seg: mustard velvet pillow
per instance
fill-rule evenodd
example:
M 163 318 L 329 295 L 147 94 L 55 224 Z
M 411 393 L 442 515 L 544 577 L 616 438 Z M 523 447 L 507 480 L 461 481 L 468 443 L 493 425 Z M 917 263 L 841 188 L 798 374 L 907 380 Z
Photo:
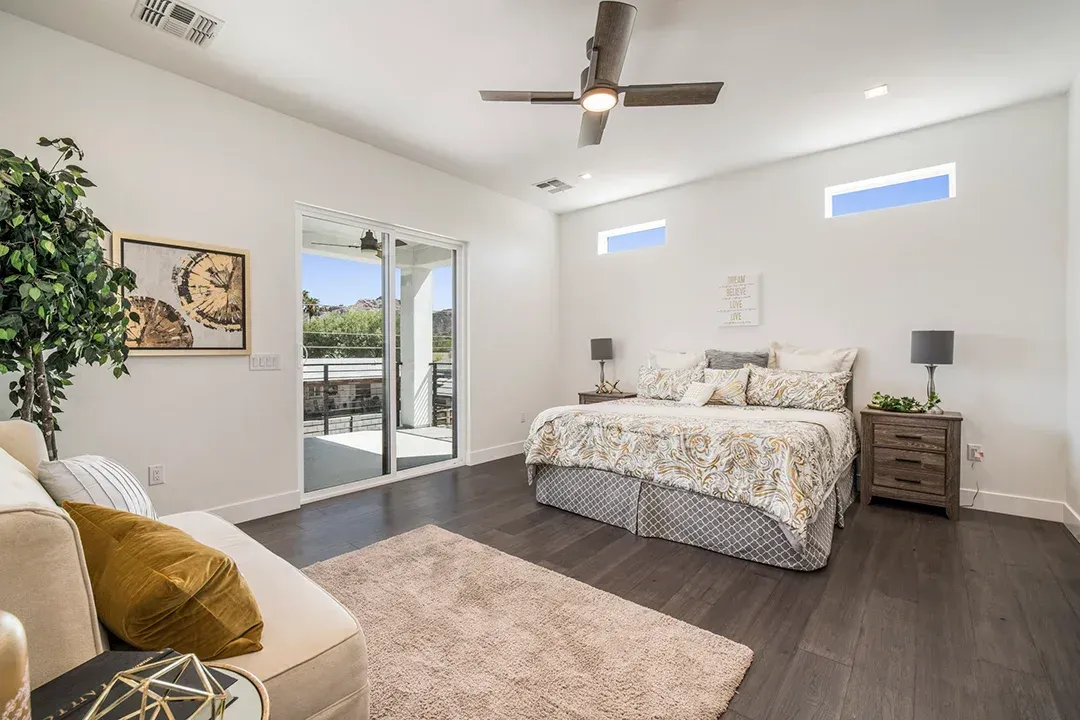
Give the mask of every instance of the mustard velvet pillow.
M 99 618 L 110 631 L 134 647 L 145 650 L 173 649 L 181 653 L 193 653 L 203 660 L 214 660 L 259 651 L 263 625 L 261 614 L 252 592 L 230 557 L 193 539 L 190 535 L 156 520 L 111 508 L 68 501 L 62 505 L 78 526 Z

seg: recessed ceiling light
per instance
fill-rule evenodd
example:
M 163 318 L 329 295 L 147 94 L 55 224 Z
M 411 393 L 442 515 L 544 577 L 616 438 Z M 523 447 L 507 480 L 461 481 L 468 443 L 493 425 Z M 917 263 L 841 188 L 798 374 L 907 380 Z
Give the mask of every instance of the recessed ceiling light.
M 884 84 L 865 90 L 864 95 L 867 100 L 887 95 L 889 91 L 888 86 Z
M 591 173 L 586 172 L 579 175 L 578 177 L 583 180 L 588 180 L 593 178 L 591 177 L 593 177 Z

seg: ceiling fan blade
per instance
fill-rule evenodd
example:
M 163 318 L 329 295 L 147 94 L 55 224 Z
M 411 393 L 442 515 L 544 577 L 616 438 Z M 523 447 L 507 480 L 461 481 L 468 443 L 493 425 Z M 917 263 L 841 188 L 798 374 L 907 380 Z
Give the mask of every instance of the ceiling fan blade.
M 491 102 L 528 102 L 534 104 L 555 104 L 576 103 L 573 92 L 535 91 L 480 91 L 481 100 Z
M 702 83 L 682 83 L 622 86 L 619 91 L 624 92 L 623 105 L 629 107 L 703 105 L 715 103 L 719 92 L 723 86 L 724 82 L 706 82 Z
M 579 135 L 578 148 L 600 144 L 609 112 L 596 113 L 585 111 L 583 115 Z
M 600 3 L 592 46 L 596 52 L 593 82 L 618 86 L 619 80 L 629 44 L 637 10 L 634 6 L 620 2 L 605 1 Z
M 362 249 L 362 246 L 358 245 L 317 242 L 310 242 L 309 245 L 327 246 L 332 247 L 352 249 Z

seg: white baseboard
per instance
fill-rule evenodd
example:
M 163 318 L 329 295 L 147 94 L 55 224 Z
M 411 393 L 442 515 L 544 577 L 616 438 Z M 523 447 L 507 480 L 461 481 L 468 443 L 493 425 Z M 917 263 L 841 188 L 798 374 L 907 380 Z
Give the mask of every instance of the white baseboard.
M 493 461 L 519 454 L 523 452 L 524 441 L 519 441 L 489 448 L 469 452 L 467 457 L 466 464 L 470 466 Z
M 1063 503 L 1064 523 L 1067 528 L 1080 543 L 1080 514 L 1067 503 Z
M 237 503 L 213 508 L 208 511 L 230 522 L 235 524 L 300 508 L 302 494 L 298 489 L 289 492 L 258 498 Z
M 998 513 L 1058 522 L 1062 522 L 1064 518 L 1064 502 L 985 491 L 979 492 L 974 505 L 974 509 Z M 970 506 L 976 490 L 967 488 L 960 488 L 960 504 L 965 507 Z

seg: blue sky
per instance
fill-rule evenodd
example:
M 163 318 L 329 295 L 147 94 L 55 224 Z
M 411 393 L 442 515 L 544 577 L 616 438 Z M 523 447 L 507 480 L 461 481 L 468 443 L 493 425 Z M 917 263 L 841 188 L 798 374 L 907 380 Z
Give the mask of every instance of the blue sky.
M 361 299 L 373 299 L 381 296 L 381 266 L 312 254 L 302 253 L 302 288 L 325 305 L 350 305 Z M 434 293 L 433 310 L 451 308 L 453 292 L 452 268 L 444 267 L 433 270 Z M 395 274 L 395 297 L 400 298 L 400 269 Z

